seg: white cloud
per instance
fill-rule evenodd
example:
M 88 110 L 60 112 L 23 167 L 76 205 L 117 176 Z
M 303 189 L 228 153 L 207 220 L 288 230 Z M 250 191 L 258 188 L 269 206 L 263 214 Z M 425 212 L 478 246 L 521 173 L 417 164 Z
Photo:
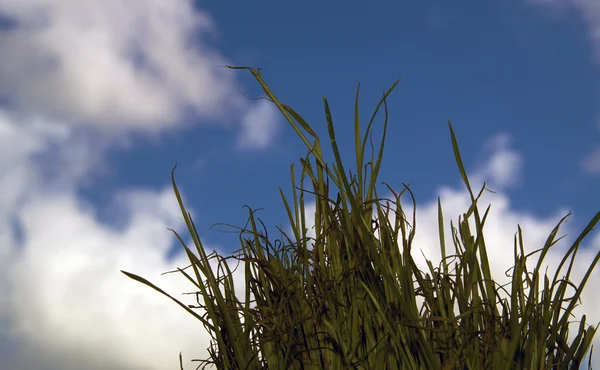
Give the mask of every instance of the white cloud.
M 179 274 L 159 276 L 163 272 L 187 265 L 184 255 L 169 263 L 165 259 L 166 251 L 175 240 L 167 226 L 183 232 L 183 220 L 171 187 L 158 192 L 136 189 L 118 192 L 111 208 L 116 219 L 125 220 L 117 229 L 100 223 L 95 217 L 95 209 L 74 195 L 72 187 L 65 186 L 62 174 L 69 173 L 69 168 L 58 167 L 55 182 L 38 175 L 39 164 L 31 158 L 36 154 L 43 154 L 54 150 L 48 143 L 55 139 L 60 147 L 73 148 L 69 132 L 26 122 L 18 126 L 4 118 L 0 138 L 7 146 L 0 146 L 2 154 L 13 155 L 8 160 L 0 162 L 0 204 L 0 263 L 3 273 L 0 283 L 3 293 L 0 299 L 0 321 L 9 323 L 7 327 L 0 329 L 0 338 L 19 342 L 19 350 L 3 361 L 6 367 L 28 369 L 79 369 L 85 363 L 87 369 L 161 369 L 178 366 L 178 352 L 182 350 L 187 363 L 190 358 L 206 358 L 209 339 L 203 326 L 168 299 L 119 273 L 123 269 L 144 276 L 187 303 L 195 303 L 191 296 L 180 297 L 180 293 L 196 290 Z M 20 223 L 24 237 L 22 243 L 17 242 L 11 222 L 14 218 Z M 240 268 L 236 273 L 236 282 L 243 278 Z
M 12 105 L 22 110 L 33 111 L 78 124 L 96 125 L 110 131 L 155 130 L 172 125 L 182 117 L 183 108 L 191 107 L 204 118 L 222 117 L 230 112 L 244 113 L 248 106 L 235 92 L 234 72 L 222 66 L 227 64 L 227 60 L 207 46 L 203 39 L 214 34 L 214 26 L 209 16 L 195 9 L 190 0 L 135 0 L 124 2 L 116 0 L 28 0 L 3 0 L 0 4 L 0 12 L 17 23 L 14 29 L 0 30 L 0 48 L 6 52 L 0 53 L 0 95 L 8 98 Z
M 96 363 L 85 368 L 150 369 L 162 369 L 176 366 L 178 353 L 183 350 L 186 359 L 196 355 L 210 343 L 201 324 L 165 297 L 120 273 L 120 268 L 146 277 L 178 298 L 180 293 L 195 290 L 180 274 L 159 276 L 163 272 L 187 264 L 183 255 L 170 264 L 165 262 L 165 253 L 173 238 L 166 226 L 182 228 L 176 216 L 176 204 L 172 190 L 168 187 L 158 194 L 136 192 L 129 194 L 134 200 L 121 206 L 133 213 L 128 226 L 123 232 L 116 232 L 94 220 L 92 209 L 70 195 L 34 197 L 19 214 L 26 238 L 23 248 L 9 266 L 7 275 L 13 286 L 9 312 L 11 319 L 11 335 L 24 341 L 32 348 L 44 350 L 51 359 L 71 358 L 79 360 L 79 365 L 60 364 L 62 369 L 79 369 L 82 363 Z M 182 297 L 189 304 L 194 303 L 192 297 Z
M 0 28 L 0 100 L 9 104 L 0 109 L 0 268 L 3 272 L 0 283 L 0 347 L 12 342 L 19 350 L 6 352 L 2 347 L 3 366 L 16 369 L 49 370 L 92 369 L 147 370 L 177 367 L 180 350 L 185 358 L 208 358 L 209 337 L 201 324 L 167 298 L 120 273 L 120 268 L 144 276 L 185 302 L 195 303 L 194 297 L 179 294 L 196 290 L 181 274 L 159 276 L 163 272 L 188 265 L 183 255 L 168 263 L 164 254 L 176 239 L 166 227 L 182 230 L 183 222 L 170 185 L 158 192 L 139 189 L 118 192 L 110 206 L 115 225 L 105 225 L 96 218 L 97 210 L 75 194 L 79 186 L 90 184 L 99 171 L 106 171 L 106 154 L 113 146 L 130 142 L 132 132 L 155 134 L 181 123 L 185 109 L 192 107 L 200 117 L 225 121 L 242 120 L 242 131 L 253 133 L 238 139 L 241 146 L 265 149 L 277 129 L 274 114 L 269 108 L 238 97 L 233 71 L 221 67 L 227 61 L 208 47 L 201 37 L 215 33 L 211 20 L 186 0 L 164 1 L 81 1 L 1 0 L 0 14 L 14 22 L 14 28 Z M 243 280 L 243 267 L 235 272 L 235 282 Z
M 511 136 L 507 134 L 498 134 L 486 143 L 484 149 L 491 154 L 486 163 L 481 166 L 474 180 L 478 180 L 482 177 L 486 179 L 485 181 L 493 187 L 502 189 L 515 186 L 520 183 L 521 173 L 523 165 L 521 156 L 509 147 L 513 140 Z
M 0 299 L 0 321 L 7 324 L 0 329 L 0 338 L 18 342 L 19 351 L 14 351 L 11 358 L 2 358 L 5 366 L 24 369 L 79 369 L 84 362 L 89 369 L 160 369 L 176 366 L 178 352 L 183 349 L 186 360 L 198 354 L 198 348 L 208 348 L 208 338 L 200 334 L 204 329 L 178 307 L 149 289 L 121 274 L 118 269 L 125 269 L 153 278 L 176 295 L 181 292 L 194 290 L 173 275 L 160 278 L 159 273 L 172 269 L 173 265 L 186 266 L 181 257 L 172 263 L 165 263 L 164 253 L 173 240 L 166 227 L 181 228 L 182 221 L 171 188 L 158 193 L 136 190 L 116 196 L 115 213 L 128 213 L 128 222 L 120 232 L 102 224 L 93 217 L 95 210 L 74 196 L 72 177 L 70 187 L 65 179 L 72 173 L 68 166 L 57 166 L 55 177 L 48 179 L 40 173 L 40 162 L 33 159 L 55 151 L 55 145 L 74 154 L 83 153 L 80 149 L 73 151 L 70 141 L 81 142 L 68 128 L 37 120 L 15 122 L 9 114 L 1 110 L 0 131 L 0 190 L 0 263 L 3 273 L 0 283 L 3 293 Z M 16 238 L 13 221 L 20 223 L 24 238 L 22 243 Z
M 209 336 L 202 324 L 167 298 L 122 274 L 121 269 L 143 276 L 186 303 L 197 304 L 194 297 L 180 294 L 197 290 L 181 274 L 159 275 L 164 272 L 188 265 L 186 257 L 181 255 L 171 262 L 166 261 L 166 252 L 176 240 L 167 227 L 175 229 L 186 241 L 188 237 L 179 207 L 170 184 L 159 192 L 139 188 L 119 191 L 107 206 L 115 222 L 108 226 L 97 219 L 96 209 L 75 194 L 76 186 L 97 170 L 98 161 L 93 159 L 106 153 L 106 146 L 96 154 L 86 132 L 76 132 L 73 127 L 41 119 L 19 117 L 0 110 L 0 211 L 0 267 L 3 272 L 0 282 L 0 324 L 0 343 L 10 341 L 18 343 L 19 351 L 12 352 L 10 358 L 2 359 L 9 368 L 64 370 L 79 369 L 84 362 L 87 369 L 146 370 L 177 367 L 179 351 L 183 351 L 185 365 L 192 358 L 208 358 Z M 244 268 L 242 263 L 234 274 L 237 297 L 243 297 Z M 24 240 L 17 240 L 14 221 L 19 223 Z M 53 163 L 50 177 L 42 169 Z M 215 272 L 218 264 L 213 260 L 211 266 Z M 208 254 L 215 248 L 205 245 Z M 193 243 L 187 240 L 187 245 L 193 248 Z
M 272 102 L 268 102 L 264 100 L 261 100 L 247 111 L 245 116 L 241 122 L 242 128 L 238 136 L 238 148 L 242 149 L 253 148 L 264 149 L 271 143 L 278 131 L 280 113 L 276 106 Z

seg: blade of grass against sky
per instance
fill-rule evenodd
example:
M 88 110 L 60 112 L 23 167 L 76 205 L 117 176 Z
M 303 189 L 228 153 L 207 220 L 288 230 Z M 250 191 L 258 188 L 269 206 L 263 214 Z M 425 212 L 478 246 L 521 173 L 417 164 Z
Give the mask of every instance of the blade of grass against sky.
M 216 334 L 217 351 L 210 349 L 211 358 L 200 360 L 204 365 L 213 364 L 220 369 L 358 368 L 433 369 L 465 368 L 546 369 L 579 367 L 588 353 L 598 325 L 586 327 L 585 314 L 575 338 L 569 342 L 569 318 L 600 256 L 599 251 L 572 297 L 565 297 L 574 260 L 581 243 L 600 220 L 599 211 L 565 254 L 550 285 L 545 273 L 543 290 L 539 291 L 541 265 L 567 215 L 556 225 L 542 249 L 525 255 L 520 226 L 514 245 L 514 265 L 510 294 L 502 296 L 491 272 L 483 231 L 490 206 L 481 217 L 478 204 L 486 186 L 475 196 L 466 172 L 452 125 L 448 121 L 454 154 L 459 171 L 470 196 L 471 204 L 453 229 L 456 261 L 452 275 L 446 260 L 438 270 L 428 260 L 429 273 L 419 270 L 412 255 L 416 224 L 416 203 L 410 188 L 405 186 L 414 203 L 412 223 L 405 218 L 399 195 L 390 189 L 396 198 L 392 202 L 396 208 L 393 227 L 374 186 L 382 158 L 388 114 L 386 100 L 398 81 L 384 94 L 372 118 L 383 103 L 385 110 L 384 131 L 377 162 L 364 163 L 363 154 L 372 119 L 360 147 L 360 120 L 358 114 L 358 89 L 355 108 L 356 175 L 348 179 L 336 143 L 333 122 L 326 98 L 324 104 L 330 139 L 336 163 L 331 171 L 324 161 L 318 138 L 306 122 L 291 108 L 280 103 L 257 70 L 249 67 L 229 67 L 250 70 L 269 98 L 280 110 L 310 151 L 302 162 L 301 193 L 305 191 L 302 183 L 306 174 L 310 177 L 317 200 L 314 244 L 311 251 L 307 247 L 307 231 L 303 217 L 305 204 L 294 197 L 295 213 L 290 211 L 286 197 L 282 194 L 296 241 L 280 230 L 288 245 L 275 249 L 266 234 L 258 230 L 254 214 L 250 209 L 251 230 L 241 229 L 240 236 L 242 257 L 232 256 L 258 269 L 253 272 L 247 264 L 245 277 L 246 299 L 244 306 L 235 296 L 232 274 L 227 263 L 223 296 L 190 215 L 186 211 L 172 173 L 173 188 L 200 259 L 189 249 L 177 233 L 193 268 L 196 281 L 181 269 L 177 269 L 198 287 L 207 305 L 198 307 L 206 311 L 212 324 L 211 335 Z M 182 303 L 143 278 L 122 270 L 125 275 L 154 289 L 173 300 L 201 321 L 206 321 Z M 438 198 L 438 215 L 442 256 L 446 257 L 442 206 Z M 541 251 L 531 278 L 526 265 L 527 258 Z M 325 177 L 332 180 L 339 192 L 335 201 L 329 197 L 329 186 L 324 186 Z M 370 188 L 364 192 L 362 169 L 370 176 Z M 559 278 L 558 274 L 572 253 L 566 276 Z M 379 238 L 375 237 L 370 221 L 379 224 Z M 284 256 L 287 248 L 292 249 L 292 264 Z M 297 123 L 316 140 L 311 144 Z M 377 206 L 377 218 L 371 220 L 373 203 Z M 254 297 L 255 306 L 250 308 L 250 292 Z M 309 157 L 314 157 L 318 178 Z M 200 274 L 207 277 L 208 291 Z M 238 312 L 244 314 L 244 324 L 240 321 Z M 471 231 L 472 219 L 475 226 L 475 236 Z M 387 346 L 379 346 L 385 338 Z M 587 365 L 591 369 L 591 353 Z

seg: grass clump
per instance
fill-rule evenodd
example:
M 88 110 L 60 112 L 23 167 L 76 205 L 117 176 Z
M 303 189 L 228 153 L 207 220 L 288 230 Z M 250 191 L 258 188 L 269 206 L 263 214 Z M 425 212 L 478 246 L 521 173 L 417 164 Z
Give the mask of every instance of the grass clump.
M 196 361 L 223 369 L 577 369 L 583 361 L 598 327 L 586 327 L 586 315 L 582 318 L 576 337 L 568 342 L 569 318 L 600 255 L 596 255 L 578 288 L 568 280 L 579 245 L 600 219 L 599 211 L 568 250 L 551 281 L 540 272 L 543 259 L 558 240 L 556 236 L 567 215 L 553 229 L 542 248 L 526 255 L 520 226 L 514 240 L 514 265 L 509 292 L 492 279 L 483 230 L 489 207 L 481 214 L 477 203 L 486 185 L 476 194 L 472 188 L 463 165 L 454 131 L 449 121 L 449 129 L 457 165 L 472 202 L 455 226 L 451 221 L 452 236 L 445 235 L 441 203 L 438 197 L 439 234 L 442 262 L 436 269 L 428 260 L 428 271 L 419 271 L 411 254 L 415 234 L 416 202 L 408 185 L 398 194 L 388 186 L 395 197 L 384 204 L 377 196 L 376 181 L 382 159 L 388 117 L 386 99 L 399 81 L 385 93 L 374 112 L 362 139 L 358 102 L 360 85 L 356 95 L 354 126 L 356 154 L 356 173 L 348 175 L 341 161 L 329 106 L 324 98 L 325 114 L 335 163 L 329 166 L 322 156 L 320 139 L 304 119 L 290 107 L 279 102 L 262 78 L 259 70 L 247 67 L 229 67 L 249 70 L 261 85 L 269 100 L 277 106 L 310 151 L 301 161 L 302 168 L 300 186 L 296 186 L 293 163 L 291 167 L 293 204 L 280 191 L 294 234 L 289 236 L 282 229 L 277 249 L 259 228 L 253 211 L 249 210 L 249 227 L 241 230 L 239 255 L 231 257 L 245 262 L 245 300 L 243 304 L 234 294 L 232 274 L 224 258 L 215 255 L 228 271 L 224 277 L 215 277 L 194 224 L 183 204 L 172 173 L 173 187 L 198 255 L 193 252 L 174 231 L 190 260 L 189 267 L 176 269 L 196 286 L 205 303 L 197 307 L 185 305 L 142 277 L 122 271 L 129 277 L 151 287 L 170 298 L 203 323 L 211 335 L 210 359 Z M 383 137 L 377 156 L 372 146 L 370 159 L 365 163 L 367 139 L 377 113 L 383 105 L 385 112 Z M 310 239 L 306 222 L 305 192 L 316 196 L 315 237 Z M 405 217 L 400 200 L 407 193 L 415 206 L 412 218 Z M 536 269 L 528 271 L 525 261 L 538 252 Z M 446 241 L 450 237 L 457 254 L 446 255 Z M 575 295 L 564 298 L 568 286 L 575 287 Z M 565 277 L 557 276 L 571 256 Z M 312 184 L 312 191 L 303 188 L 306 179 Z M 206 313 L 201 316 L 192 308 L 202 308 Z M 255 307 L 250 306 L 250 292 L 254 295 Z M 509 298 L 501 298 L 501 289 Z M 224 285 L 224 296 L 218 287 Z

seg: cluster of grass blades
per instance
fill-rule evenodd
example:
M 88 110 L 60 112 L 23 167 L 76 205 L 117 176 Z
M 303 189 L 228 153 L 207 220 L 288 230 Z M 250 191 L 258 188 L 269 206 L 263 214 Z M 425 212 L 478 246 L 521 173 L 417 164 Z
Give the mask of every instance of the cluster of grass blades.
M 143 278 L 128 272 L 123 274 L 166 295 L 203 323 L 218 346 L 208 348 L 211 360 L 194 360 L 221 369 L 496 369 L 578 369 L 589 350 L 597 327 L 586 327 L 584 314 L 575 338 L 568 342 L 569 318 L 600 255 L 596 255 L 573 297 L 565 297 L 566 288 L 575 286 L 569 280 L 575 256 L 580 244 L 600 219 L 599 211 L 568 250 L 552 280 L 539 274 L 543 259 L 554 244 L 560 227 L 569 214 L 558 223 L 541 249 L 526 256 L 520 227 L 514 241 L 514 264 L 509 299 L 500 297 L 501 287 L 492 279 L 483 232 L 489 206 L 482 216 L 476 204 L 485 187 L 476 195 L 472 189 L 463 165 L 454 131 L 448 122 L 457 165 L 473 203 L 455 225 L 451 223 L 456 254 L 447 256 L 441 203 L 438 198 L 439 232 L 442 262 L 438 269 L 428 262 L 429 272 L 420 271 L 411 255 L 415 233 L 416 203 L 407 185 L 400 194 L 394 192 L 393 207 L 384 206 L 378 197 L 375 187 L 383 152 L 387 122 L 386 98 L 399 81 L 385 93 L 372 116 L 362 140 L 357 91 L 355 109 L 356 173 L 349 178 L 341 162 L 329 107 L 324 98 L 325 112 L 335 163 L 329 167 L 322 157 L 320 140 L 305 120 L 289 106 L 281 104 L 261 77 L 259 70 L 248 67 L 228 67 L 249 70 L 310 150 L 302 162 L 300 187 L 296 186 L 292 164 L 293 208 L 281 190 L 281 194 L 294 234 L 288 236 L 280 228 L 283 247 L 276 249 L 257 225 L 253 210 L 249 211 L 249 227 L 240 231 L 241 255 L 231 257 L 245 262 L 246 298 L 243 305 L 235 295 L 231 270 L 221 256 L 228 275 L 215 277 L 191 217 L 184 207 L 172 173 L 173 187 L 198 255 L 190 250 L 175 231 L 190 261 L 190 266 L 176 269 L 196 286 L 206 304 L 196 307 L 186 305 Z M 372 149 L 370 161 L 365 164 L 365 149 L 373 121 L 382 105 L 385 109 L 385 121 L 381 145 L 376 158 Z M 316 196 L 315 238 L 307 237 L 304 193 Z M 408 193 L 415 207 L 412 220 L 406 218 L 399 199 Z M 527 270 L 526 259 L 535 253 L 540 253 L 536 268 L 531 272 Z M 566 277 L 557 276 L 571 255 Z M 313 185 L 312 192 L 303 188 L 306 176 Z M 200 316 L 193 308 L 205 309 L 205 315 Z M 451 270 L 448 261 L 451 256 L 455 262 Z M 338 191 L 334 201 L 329 192 Z M 184 270 L 193 268 L 193 277 Z M 255 296 L 251 307 L 250 292 Z M 218 287 L 222 281 L 225 294 Z

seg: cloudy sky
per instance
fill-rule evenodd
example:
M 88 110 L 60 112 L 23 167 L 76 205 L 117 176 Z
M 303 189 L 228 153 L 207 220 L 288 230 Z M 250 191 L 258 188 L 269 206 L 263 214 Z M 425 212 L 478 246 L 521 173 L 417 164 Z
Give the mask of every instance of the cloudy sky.
M 219 221 L 243 227 L 248 215 L 242 205 L 265 209 L 258 214 L 275 236 L 275 225 L 288 225 L 278 188 L 290 193 L 289 164 L 306 154 L 305 146 L 269 102 L 244 98 L 261 96 L 262 91 L 249 72 L 224 69 L 225 64 L 257 66 L 280 100 L 298 110 L 324 139 L 327 135 L 321 96 L 329 98 L 342 154 L 351 161 L 353 98 L 359 81 L 365 121 L 384 90 L 399 77 L 403 79 L 389 101 L 390 121 L 381 178 L 398 191 L 402 182 L 411 183 L 418 203 L 417 245 L 437 264 L 438 260 L 436 200 L 440 195 L 447 223 L 466 210 L 469 204 L 453 158 L 447 120 L 453 122 L 468 171 L 478 189 L 485 180 L 496 193 L 485 195 L 492 208 L 486 230 L 493 271 L 500 282 L 512 261 L 512 240 L 518 224 L 523 228 L 528 252 L 540 248 L 551 229 L 571 209 L 574 213 L 560 233 L 568 235 L 547 258 L 554 267 L 572 241 L 599 210 L 600 166 L 600 3 L 595 0 L 469 0 L 451 6 L 441 1 L 406 2 L 376 1 L 366 6 L 364 1 L 294 2 L 195 2 L 188 0 L 0 0 L 0 294 L 0 353 L 2 368 L 29 370 L 160 370 L 177 368 L 180 350 L 189 369 L 191 358 L 206 358 L 210 339 L 203 326 L 173 302 L 118 272 L 123 269 L 144 276 L 180 299 L 194 288 L 181 275 L 161 273 L 187 264 L 169 227 L 182 232 L 185 228 L 170 185 L 170 171 L 177 161 L 176 178 L 208 253 L 229 254 L 239 248 L 238 235 L 208 228 Z M 600 286 L 600 273 L 596 269 L 576 313 L 588 313 L 588 323 L 600 322 L 600 300 L 592 292 Z M 592 233 L 577 258 L 576 284 L 600 248 L 600 234 Z

